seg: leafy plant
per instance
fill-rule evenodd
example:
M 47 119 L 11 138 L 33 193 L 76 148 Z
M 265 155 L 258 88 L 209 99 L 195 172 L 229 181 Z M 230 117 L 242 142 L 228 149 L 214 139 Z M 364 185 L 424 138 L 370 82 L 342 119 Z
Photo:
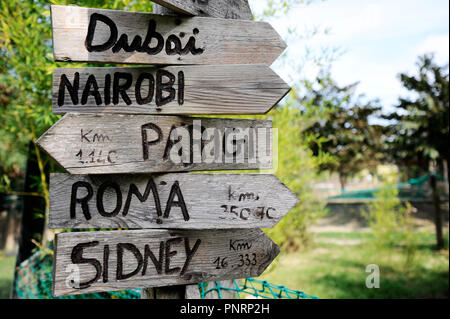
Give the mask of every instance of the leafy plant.
M 276 227 L 268 231 L 272 239 L 282 246 L 282 250 L 295 250 L 308 247 L 312 241 L 312 237 L 307 228 L 326 214 L 325 207 L 326 203 L 315 194 L 313 187 L 314 181 L 318 179 L 320 165 L 331 160 L 327 154 L 322 153 L 315 156 L 307 145 L 316 138 L 305 133 L 308 126 L 323 112 L 318 111 L 313 105 L 305 105 L 303 110 L 296 106 L 295 94 L 291 94 L 285 105 L 271 112 L 270 117 L 273 121 L 273 125 L 278 131 L 278 166 L 275 174 L 299 197 L 299 202 L 279 223 Z
M 397 248 L 405 249 L 406 254 L 405 263 L 405 268 L 408 269 L 412 265 L 416 251 L 416 241 L 411 217 L 412 207 L 408 201 L 403 205 L 398 196 L 398 189 L 395 184 L 397 174 L 392 174 L 385 177 L 383 182 L 383 186 L 375 195 L 376 199 L 368 204 L 368 211 L 363 213 L 367 220 L 373 234 L 368 240 L 370 245 L 374 247 L 376 252 L 390 251 Z

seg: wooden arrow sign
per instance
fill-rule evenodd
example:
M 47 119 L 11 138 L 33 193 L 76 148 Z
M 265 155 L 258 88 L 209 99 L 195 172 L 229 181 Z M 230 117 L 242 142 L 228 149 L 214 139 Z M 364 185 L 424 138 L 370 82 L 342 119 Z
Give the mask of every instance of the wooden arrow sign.
M 51 5 L 54 55 L 55 61 L 108 62 L 138 64 L 171 64 L 175 65 L 186 64 L 270 64 L 285 50 L 286 45 L 274 29 L 268 23 L 248 21 L 198 17 L 184 18 L 143 13 L 96 9 L 67 6 L 57 6 Z
M 53 271 L 53 293 L 54 297 L 76 294 L 129 289 L 168 286 L 258 276 L 263 272 L 279 253 L 279 247 L 274 243 L 259 229 L 241 230 L 192 231 L 156 230 L 60 233 L 56 235 Z
M 188 115 L 199 114 L 263 114 L 267 112 L 282 98 L 289 92 L 290 87 L 268 67 L 264 65 L 226 65 L 222 66 L 177 66 L 162 68 L 71 68 L 55 69 L 53 79 L 53 113 L 62 114 L 67 112 L 88 113 L 168 114 Z
M 50 181 L 50 216 L 49 227 L 55 229 L 117 228 L 128 229 L 162 228 L 169 229 L 221 229 L 244 228 L 271 228 L 298 202 L 298 198 L 275 175 L 261 174 L 186 174 L 146 175 L 114 175 L 88 176 L 60 174 L 52 174 Z
M 199 118 L 189 118 L 170 116 L 132 115 L 81 115 L 68 113 L 35 142 L 71 174 L 96 174 L 143 173 L 193 171 L 210 171 L 248 169 L 271 169 L 273 164 L 272 147 L 272 122 L 264 120 L 250 120 Z
M 206 16 L 229 19 L 235 19 L 252 20 L 253 16 L 247 0 L 231 0 L 233 1 L 215 0 L 187 1 L 181 0 L 154 0 L 153 2 L 179 13 L 187 15 L 200 16 Z

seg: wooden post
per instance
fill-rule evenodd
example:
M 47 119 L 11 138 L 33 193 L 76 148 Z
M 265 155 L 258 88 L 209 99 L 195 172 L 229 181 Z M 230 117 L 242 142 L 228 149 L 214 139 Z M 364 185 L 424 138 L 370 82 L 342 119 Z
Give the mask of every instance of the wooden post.
M 190 298 L 185 298 L 186 288 L 188 286 L 182 285 L 178 286 L 167 287 L 153 288 L 148 288 L 142 289 L 141 294 L 141 299 L 192 299 Z
M 163 15 L 170 15 L 175 16 L 179 14 L 165 7 L 155 3 L 153 3 L 153 13 Z
M 161 4 L 179 13 L 173 17 L 154 14 L 64 6 L 51 6 L 54 57 L 56 61 L 75 61 L 118 62 L 130 64 L 175 65 L 154 70 L 149 68 L 93 69 L 60 69 L 55 71 L 54 113 L 68 113 L 35 142 L 71 174 L 91 174 L 79 176 L 53 173 L 50 190 L 50 228 L 79 228 L 89 224 L 97 228 L 125 228 L 134 230 L 64 233 L 56 234 L 52 293 L 54 297 L 110 290 L 142 289 L 142 299 L 200 299 L 197 283 L 259 276 L 279 254 L 279 247 L 258 228 L 273 227 L 299 200 L 274 175 L 230 174 L 168 174 L 172 172 L 271 169 L 273 165 L 272 121 L 200 118 L 161 115 L 226 114 L 263 114 L 280 100 L 290 88 L 267 68 L 282 52 L 286 45 L 269 23 L 248 21 L 228 21 L 223 19 L 252 19 L 247 0 L 199 2 L 172 0 L 160 0 Z M 142 207 L 151 194 L 153 203 L 143 212 Z M 201 81 L 211 87 L 199 87 L 199 79 L 205 73 L 209 76 Z M 233 134 L 236 147 L 229 148 L 229 133 Z M 184 49 L 179 40 L 192 33 Z M 157 37 L 157 47 L 150 46 L 151 39 Z M 134 37 L 130 48 L 123 40 Z M 219 284 L 230 288 L 234 283 L 230 281 Z M 169 13 L 156 5 L 155 12 Z M 85 86 L 80 100 L 80 84 Z M 117 33 L 123 33 L 117 43 Z M 127 83 L 118 83 L 122 77 Z
M 168 287 L 164 288 L 156 288 L 142 289 L 141 299 L 202 299 L 198 289 L 198 285 L 187 285 L 185 286 L 179 286 L 175 288 Z M 157 14 L 161 14 L 176 15 L 177 13 L 155 3 L 153 5 L 153 12 Z M 232 280 L 220 282 L 224 286 L 228 286 L 234 282 Z M 236 298 L 234 293 L 227 294 L 228 299 L 232 299 Z M 218 299 L 218 294 L 213 296 L 212 294 L 206 298 L 209 299 Z M 173 298 L 166 298 L 167 295 Z

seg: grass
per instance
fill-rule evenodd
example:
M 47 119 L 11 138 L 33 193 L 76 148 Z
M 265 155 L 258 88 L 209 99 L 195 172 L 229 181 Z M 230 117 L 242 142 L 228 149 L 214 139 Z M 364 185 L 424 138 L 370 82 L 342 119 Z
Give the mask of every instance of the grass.
M 404 247 L 384 248 L 377 251 L 365 241 L 373 235 L 369 233 L 318 233 L 315 246 L 307 251 L 290 254 L 280 255 L 275 263 L 262 277 L 258 278 L 293 289 L 300 290 L 308 294 L 322 298 L 422 298 L 449 298 L 449 250 L 438 251 L 434 250 L 435 236 L 431 233 L 417 233 L 415 236 L 418 242 L 413 261 L 408 264 L 406 262 L 406 253 Z M 378 264 L 380 271 L 380 289 L 368 289 L 365 284 L 366 278 L 369 274 L 365 272 L 366 266 L 372 264 Z M 347 245 L 341 243 L 347 240 L 356 240 L 362 240 L 359 244 Z M 446 239 L 448 248 L 448 233 Z M 337 244 L 339 240 L 341 244 Z
M 10 294 L 11 285 L 13 280 L 15 261 L 15 256 L 7 256 L 0 254 L 0 299 L 8 299 Z
M 349 233 L 317 233 L 314 246 L 306 251 L 288 254 L 281 254 L 260 279 L 279 285 L 284 285 L 289 288 L 302 291 L 310 295 L 325 299 L 346 298 L 443 298 L 449 298 L 449 250 L 435 251 L 435 234 L 423 232 L 414 234 L 418 242 L 413 261 L 406 265 L 406 253 L 404 247 L 385 248 L 378 251 L 366 242 L 374 235 L 368 232 L 351 232 Z M 9 257 L 0 254 L 0 298 L 8 298 L 12 280 L 15 260 L 14 256 Z M 380 289 L 369 289 L 365 287 L 366 277 L 370 274 L 365 271 L 368 264 L 377 264 L 380 269 Z M 445 240 L 448 248 L 448 233 Z

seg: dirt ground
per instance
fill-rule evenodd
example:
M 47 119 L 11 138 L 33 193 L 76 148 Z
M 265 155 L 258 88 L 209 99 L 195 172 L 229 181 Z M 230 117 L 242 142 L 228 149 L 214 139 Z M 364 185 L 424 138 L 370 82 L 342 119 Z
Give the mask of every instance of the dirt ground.
M 331 203 L 328 207 L 329 211 L 328 215 L 319 220 L 316 224 L 309 229 L 314 233 L 336 233 L 365 232 L 371 232 L 364 217 L 360 211 L 365 208 L 358 203 Z M 432 211 L 429 208 L 423 209 L 423 205 L 417 204 L 419 205 L 413 205 L 413 223 L 417 232 L 435 232 L 434 215 Z M 334 244 L 345 245 L 357 245 L 362 243 L 362 240 L 358 239 L 337 239 L 317 238 L 317 240 L 327 242 L 331 240 Z M 447 202 L 442 204 L 441 209 L 444 233 L 449 231 L 449 204 Z

